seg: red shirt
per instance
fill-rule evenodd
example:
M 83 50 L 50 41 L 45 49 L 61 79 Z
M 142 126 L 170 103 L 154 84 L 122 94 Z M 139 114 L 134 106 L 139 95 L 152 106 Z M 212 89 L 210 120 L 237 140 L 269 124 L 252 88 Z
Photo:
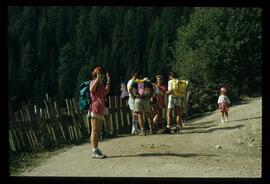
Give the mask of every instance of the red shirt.
M 164 85 L 160 85 L 162 86 L 157 86 L 159 89 L 163 94 L 161 94 L 161 93 L 156 96 L 159 108 L 163 108 L 165 105 L 165 92 L 167 91 L 167 87 Z
M 94 93 L 90 92 L 90 97 L 91 95 L 92 102 L 90 106 L 90 112 L 92 112 L 99 115 L 103 116 L 104 115 L 105 103 L 105 99 L 107 91 L 104 85 L 100 83 L 98 83 L 96 87 L 96 91 Z M 93 84 L 94 84 L 95 80 L 92 80 L 90 84 L 90 89 Z

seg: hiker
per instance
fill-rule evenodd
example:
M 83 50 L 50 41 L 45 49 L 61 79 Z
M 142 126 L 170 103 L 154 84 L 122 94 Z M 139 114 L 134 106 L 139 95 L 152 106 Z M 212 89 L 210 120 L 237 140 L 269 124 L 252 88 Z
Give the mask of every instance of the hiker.
M 108 73 L 106 73 L 105 69 L 100 67 L 97 67 L 93 70 L 92 75 L 93 79 L 90 84 L 90 94 L 92 101 L 92 102 L 89 109 L 91 118 L 91 134 L 90 139 L 92 146 L 92 158 L 106 158 L 106 154 L 105 156 L 98 147 L 98 144 L 99 134 L 102 129 L 102 124 L 105 119 L 104 117 L 105 105 L 105 96 L 109 93 L 110 85 L 110 77 Z M 107 80 L 106 87 L 103 81 L 105 78 L 105 76 Z
M 170 80 L 168 82 L 168 91 L 166 92 L 169 96 L 168 95 L 168 100 L 167 119 L 167 124 L 166 129 L 161 133 L 171 133 L 171 126 L 170 128 L 171 122 L 171 118 L 172 110 L 174 110 L 174 114 L 176 118 L 176 133 L 180 133 L 180 128 L 182 128 L 182 111 L 183 107 L 182 105 L 184 100 L 185 90 L 188 83 L 188 81 L 182 80 L 177 79 L 177 74 L 174 72 L 170 72 L 169 77 Z
M 128 97 L 129 99 L 129 94 L 127 90 L 127 88 L 124 82 L 122 82 L 121 85 L 120 89 L 121 93 L 120 97 L 122 102 L 122 105 L 125 106 L 127 105 Z
M 162 128 L 162 116 L 163 108 L 166 108 L 165 101 L 165 95 L 167 90 L 167 86 L 163 83 L 163 77 L 161 75 L 157 75 L 156 78 L 156 84 L 155 82 L 156 91 L 157 95 L 156 96 L 157 102 L 158 114 L 154 119 L 153 121 L 157 123 L 155 124 L 160 128 Z
M 152 95 L 152 91 L 153 86 L 148 78 L 143 78 L 145 79 L 137 79 L 134 81 L 132 87 L 136 90 L 132 90 L 132 96 L 136 97 L 135 98 L 134 111 L 136 113 L 140 127 L 141 130 L 140 135 L 146 135 L 146 130 L 145 132 L 143 119 L 142 117 L 144 112 L 146 114 L 149 125 L 150 130 L 150 134 L 156 134 L 156 131 L 154 126 L 153 125 L 152 114 L 150 104 L 150 102 L 149 102 Z
M 158 104 L 157 100 L 157 96 L 160 92 L 158 86 L 157 88 L 154 82 L 154 80 L 151 81 L 153 87 L 149 90 L 152 90 L 150 91 L 152 95 L 150 97 L 150 101 L 149 101 L 152 113 L 153 120 L 152 118 L 153 124 L 153 128 L 154 126 L 156 130 L 158 128 L 157 125 L 158 121 L 160 118 Z
M 224 114 L 225 116 L 225 121 L 227 124 L 228 120 L 228 114 L 230 103 L 230 101 L 227 95 L 227 89 L 224 87 L 223 86 L 220 90 L 220 95 L 218 99 L 218 106 L 221 113 L 221 123 L 224 123 Z
M 131 92 L 135 89 L 131 87 L 133 86 L 132 85 L 136 78 L 137 78 L 138 74 L 137 72 L 133 72 L 132 75 L 131 79 L 128 81 L 127 86 L 127 90 L 129 94 L 128 103 L 130 109 L 132 113 L 132 129 L 131 134 L 133 135 L 137 135 L 139 133 L 138 126 L 138 120 L 137 116 L 134 111 L 135 97 L 134 95 L 133 97 L 134 92 Z

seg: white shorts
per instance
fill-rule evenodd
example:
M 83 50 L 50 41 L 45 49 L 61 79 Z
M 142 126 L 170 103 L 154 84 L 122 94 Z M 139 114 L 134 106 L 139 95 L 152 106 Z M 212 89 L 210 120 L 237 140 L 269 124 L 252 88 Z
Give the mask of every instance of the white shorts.
M 168 99 L 168 108 L 175 108 L 175 106 L 177 106 L 181 108 L 182 108 L 183 98 L 184 97 L 173 97 L 170 95 Z
M 91 118 L 95 118 L 102 121 L 106 121 L 105 120 L 104 116 L 102 116 L 98 114 L 91 112 L 90 115 Z
M 130 97 L 129 96 L 128 103 L 129 107 L 132 112 L 134 110 L 135 100 L 136 99 L 134 99 Z

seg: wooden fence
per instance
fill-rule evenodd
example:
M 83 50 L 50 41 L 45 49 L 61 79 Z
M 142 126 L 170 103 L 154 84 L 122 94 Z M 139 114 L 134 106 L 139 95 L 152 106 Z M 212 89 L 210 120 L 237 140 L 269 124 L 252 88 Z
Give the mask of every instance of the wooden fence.
M 89 120 L 86 114 L 82 112 L 78 109 L 77 100 L 76 98 L 70 99 L 66 99 L 66 108 L 59 108 L 57 102 L 53 102 L 46 94 L 46 98 L 43 102 L 43 107 L 38 107 L 30 103 L 22 103 L 22 108 L 15 112 L 9 111 L 9 134 L 10 150 L 13 152 L 41 152 L 44 150 L 54 149 L 61 146 L 61 145 L 74 144 L 85 142 L 89 139 L 90 131 Z M 113 130 L 118 134 L 125 134 L 130 132 L 131 126 L 132 115 L 129 109 L 126 101 L 121 101 L 120 96 L 108 96 L 110 117 L 113 125 Z

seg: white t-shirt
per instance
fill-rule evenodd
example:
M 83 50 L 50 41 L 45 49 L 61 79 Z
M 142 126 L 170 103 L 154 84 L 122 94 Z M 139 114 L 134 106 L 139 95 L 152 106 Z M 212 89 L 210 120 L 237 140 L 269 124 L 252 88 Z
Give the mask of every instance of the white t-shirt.
M 134 80 L 132 79 L 130 79 L 127 84 L 127 89 L 130 97 L 131 97 L 130 90 L 132 86 L 131 86 Z
M 220 95 L 218 99 L 218 102 L 216 103 L 226 103 L 230 104 L 230 100 L 229 100 L 228 96 L 224 95 Z
M 169 80 L 168 83 L 168 91 L 172 91 L 173 89 L 173 80 Z M 173 95 L 171 94 L 167 97 L 171 97 Z M 176 82 L 178 82 L 178 79 L 176 79 Z

